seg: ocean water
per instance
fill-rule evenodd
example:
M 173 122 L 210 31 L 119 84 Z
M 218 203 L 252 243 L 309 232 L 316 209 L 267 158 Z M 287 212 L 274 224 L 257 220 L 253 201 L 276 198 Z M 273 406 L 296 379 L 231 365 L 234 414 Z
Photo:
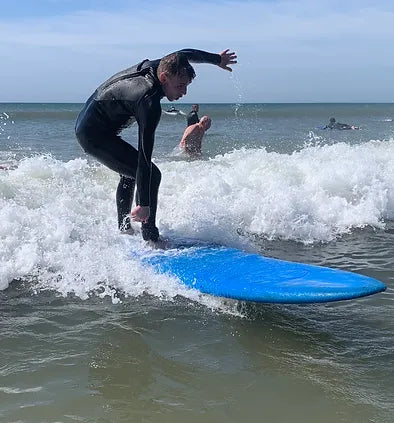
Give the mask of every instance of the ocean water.
M 177 154 L 177 147 L 185 127 L 185 117 L 163 115 L 156 136 L 154 159 L 163 174 L 159 200 L 158 225 L 163 237 L 185 237 L 215 242 L 278 258 L 348 270 L 378 278 L 389 287 L 384 293 L 352 301 L 313 305 L 275 305 L 246 303 L 211 297 L 183 287 L 172 277 L 155 274 L 130 256 L 130 249 L 144 245 L 139 236 L 120 235 L 116 229 L 115 191 L 119 177 L 84 154 L 74 137 L 73 126 L 81 104 L 2 104 L 0 113 L 0 421 L 32 423 L 55 422 L 300 422 L 393 422 L 394 409 L 394 104 L 200 104 L 200 116 L 209 115 L 213 122 L 203 141 L 203 159 L 189 162 Z M 321 130 L 331 117 L 361 127 L 358 131 Z M 137 129 L 132 127 L 124 132 L 124 138 L 135 145 Z M 175 104 L 186 114 L 190 109 L 190 104 Z

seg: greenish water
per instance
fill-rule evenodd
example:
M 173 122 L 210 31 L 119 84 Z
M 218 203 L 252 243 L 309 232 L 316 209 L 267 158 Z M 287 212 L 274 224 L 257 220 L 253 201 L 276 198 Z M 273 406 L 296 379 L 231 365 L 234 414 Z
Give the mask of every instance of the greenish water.
M 185 127 L 185 117 L 164 115 L 158 128 L 154 157 L 163 174 L 158 215 L 159 228 L 165 236 L 193 237 L 255 251 L 267 256 L 349 270 L 382 280 L 388 287 L 387 291 L 367 298 L 328 304 L 294 306 L 243 303 L 206 296 L 184 288 L 173 278 L 155 274 L 129 255 L 130 248 L 141 241 L 138 236 L 126 238 L 117 233 L 114 198 L 118 177 L 85 156 L 74 139 L 73 128 L 80 104 L 0 104 L 0 163 L 7 169 L 0 172 L 0 421 L 29 423 L 58 422 L 113 422 L 307 422 L 390 423 L 394 414 L 394 241 L 394 129 L 392 104 L 242 105 L 200 105 L 200 115 L 211 115 L 213 123 L 204 140 L 202 161 L 186 162 L 173 153 Z M 362 127 L 359 131 L 325 131 L 318 128 L 331 118 Z M 135 127 L 124 133 L 130 142 L 135 142 Z M 185 113 L 191 106 L 178 104 Z

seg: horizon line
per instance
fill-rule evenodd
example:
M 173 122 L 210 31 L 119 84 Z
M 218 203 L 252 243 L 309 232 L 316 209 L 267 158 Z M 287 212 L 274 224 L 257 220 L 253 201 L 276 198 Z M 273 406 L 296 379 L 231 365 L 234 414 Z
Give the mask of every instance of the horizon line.
M 255 102 L 198 102 L 184 102 L 180 103 L 168 102 L 164 102 L 161 104 L 176 105 L 182 105 L 205 104 L 229 104 L 233 105 L 235 104 L 239 105 L 248 104 L 394 104 L 394 101 L 287 101 L 277 102 L 273 101 Z M 3 104 L 85 104 L 85 101 L 80 102 L 64 101 L 65 102 L 59 101 L 0 101 L 0 105 Z

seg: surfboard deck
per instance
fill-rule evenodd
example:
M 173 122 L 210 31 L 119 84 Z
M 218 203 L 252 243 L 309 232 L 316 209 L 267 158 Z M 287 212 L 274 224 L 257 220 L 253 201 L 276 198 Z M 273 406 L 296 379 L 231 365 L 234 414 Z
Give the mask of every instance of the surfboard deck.
M 246 301 L 269 303 L 316 303 L 346 300 L 374 294 L 385 290 L 386 286 L 378 280 L 362 275 L 346 271 L 323 267 L 279 260 L 245 252 L 236 249 L 213 245 L 189 246 L 165 250 L 155 250 L 143 253 L 140 257 L 143 263 L 153 267 L 156 272 L 177 277 L 185 285 L 211 295 Z

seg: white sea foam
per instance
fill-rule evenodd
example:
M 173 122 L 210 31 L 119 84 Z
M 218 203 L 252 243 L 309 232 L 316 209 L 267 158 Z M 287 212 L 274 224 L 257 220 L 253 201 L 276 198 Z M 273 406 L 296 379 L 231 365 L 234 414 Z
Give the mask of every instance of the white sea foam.
M 203 238 L 226 243 L 237 242 L 237 229 L 272 239 L 278 238 L 295 240 L 307 243 L 318 241 L 329 241 L 353 228 L 367 226 L 383 227 L 383 219 L 392 219 L 394 215 L 394 143 L 389 141 L 372 141 L 365 144 L 353 146 L 343 143 L 327 146 L 309 147 L 289 155 L 267 152 L 263 149 L 241 150 L 204 162 L 165 164 L 162 169 L 165 176 L 161 192 L 161 203 L 160 223 L 168 230 L 173 230 L 191 237 Z
M 16 394 L 33 393 L 38 392 L 42 390 L 42 387 L 38 387 L 22 389 L 20 388 L 2 387 L 0 385 L 0 392 L 2 392 L 6 394 Z
M 262 149 L 237 151 L 206 161 L 173 161 L 158 164 L 164 174 L 160 193 L 158 225 L 164 236 L 196 238 L 236 246 L 240 246 L 252 241 L 239 234 L 250 233 L 271 239 L 279 238 L 300 241 L 305 243 L 329 241 L 351 230 L 369 225 L 379 228 L 384 227 L 384 219 L 394 219 L 394 143 L 389 141 L 371 141 L 361 145 L 352 146 L 345 144 L 309 147 L 289 155 L 269 153 Z M 44 155 L 22 160 L 16 169 L 0 171 L 0 289 L 5 289 L 14 279 L 33 280 L 37 289 L 53 289 L 64 295 L 72 293 L 84 299 L 95 293 L 100 296 L 110 295 L 116 303 L 119 290 L 127 296 L 137 296 L 145 293 L 169 299 L 181 295 L 215 308 L 224 306 L 223 302 L 184 287 L 174 278 L 156 274 L 130 255 L 131 248 L 142 248 L 140 237 L 119 235 L 116 228 L 115 192 L 118 176 L 101 165 L 93 166 L 80 158 L 65 163 Z

